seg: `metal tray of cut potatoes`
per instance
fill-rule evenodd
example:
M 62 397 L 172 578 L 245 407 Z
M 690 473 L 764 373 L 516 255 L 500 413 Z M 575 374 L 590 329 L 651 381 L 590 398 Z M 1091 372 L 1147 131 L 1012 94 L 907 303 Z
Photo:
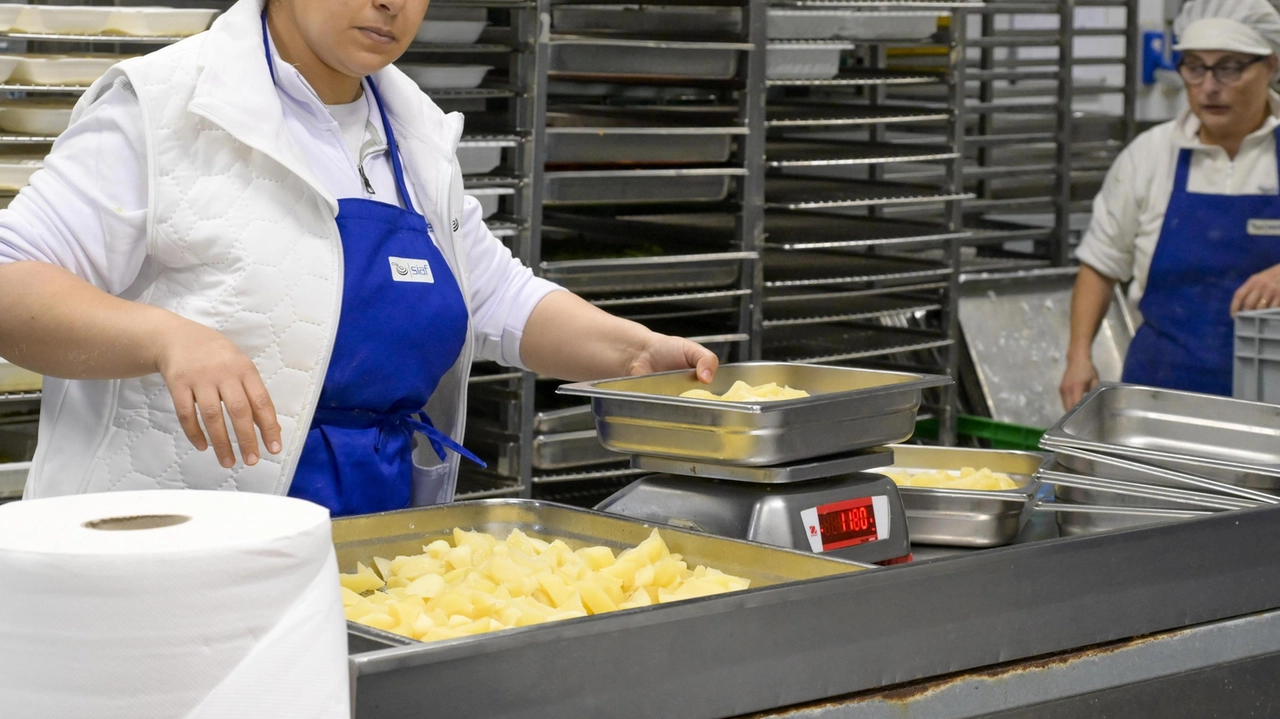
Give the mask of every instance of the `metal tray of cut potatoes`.
M 913 474 L 940 471 L 957 474 L 964 468 L 985 469 L 1008 476 L 1018 486 L 1005 490 L 957 489 L 899 485 L 898 489 L 902 499 L 912 543 L 976 548 L 1000 546 L 1013 542 L 1019 531 L 1023 515 L 1032 502 L 1039 485 L 1034 475 L 1045 460 L 1039 453 L 906 445 L 897 445 L 890 448 L 894 454 L 894 465 L 869 471 L 890 474 L 896 470 Z
M 531 537 L 547 542 L 562 540 L 573 550 L 602 545 L 616 552 L 638 546 L 655 530 L 655 525 L 603 513 L 534 500 L 494 499 L 471 501 L 333 520 L 333 534 L 340 572 L 352 573 L 360 563 L 373 568 L 375 558 L 391 559 L 424 554 L 425 546 L 439 539 L 452 539 L 454 529 L 484 532 L 504 540 L 516 528 Z M 671 552 L 680 555 L 690 568 L 699 565 L 749 580 L 751 589 L 857 571 L 866 565 L 663 526 L 656 528 Z M 427 651 L 464 642 L 486 641 L 499 637 L 517 637 L 532 631 L 543 631 L 556 626 L 603 619 L 616 612 L 425 643 L 354 622 L 348 622 L 351 645 L 371 648 L 401 645 L 419 646 Z M 624 611 L 649 611 L 666 605 L 657 604 Z
M 783 362 L 751 362 L 721 365 L 710 385 L 701 384 L 690 370 L 564 385 L 557 392 L 590 397 L 601 443 L 616 452 L 690 460 L 745 467 L 772 466 L 904 441 L 912 435 L 923 389 L 950 383 L 949 377 Z M 739 380 L 754 387 L 774 383 L 807 392 L 809 397 L 774 401 L 738 402 L 680 397 L 687 390 L 702 389 L 721 395 Z

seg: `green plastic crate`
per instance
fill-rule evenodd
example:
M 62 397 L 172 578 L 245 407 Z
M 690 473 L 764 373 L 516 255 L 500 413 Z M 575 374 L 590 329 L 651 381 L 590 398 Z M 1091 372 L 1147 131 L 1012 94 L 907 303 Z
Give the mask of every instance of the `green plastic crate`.
M 992 449 L 1035 451 L 1039 450 L 1039 442 L 1046 430 L 1000 422 L 987 418 L 960 414 L 957 418 L 957 439 L 972 438 L 982 440 Z M 938 439 L 938 422 L 935 417 L 917 421 L 915 436 L 924 439 Z

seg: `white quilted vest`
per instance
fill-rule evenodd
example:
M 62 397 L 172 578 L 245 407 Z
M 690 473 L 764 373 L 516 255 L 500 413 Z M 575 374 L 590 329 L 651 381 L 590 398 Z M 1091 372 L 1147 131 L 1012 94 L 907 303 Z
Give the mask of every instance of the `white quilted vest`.
M 121 63 L 97 83 L 78 104 L 73 122 L 114 82 L 134 90 L 145 118 L 150 187 L 147 260 L 139 279 L 123 296 L 171 311 L 215 329 L 234 341 L 255 363 L 275 403 L 283 431 L 283 452 L 264 456 L 255 467 L 221 468 L 211 450 L 197 453 L 180 429 L 167 387 L 159 374 L 116 381 L 46 380 L 38 448 L 26 489 L 27 498 L 86 492 L 164 488 L 221 489 L 283 494 L 288 490 L 324 378 L 337 327 L 342 294 L 342 248 L 336 224 L 337 202 L 314 178 L 287 129 L 261 46 L 258 0 L 240 0 L 205 33 L 155 53 Z M 398 138 L 412 189 L 467 297 L 466 273 L 452 231 L 462 208 L 461 172 L 454 157 L 462 116 L 445 115 L 393 66 L 375 76 Z M 474 350 L 471 335 L 451 373 L 442 380 L 427 409 L 438 428 L 462 438 L 467 375 Z M 458 458 L 441 465 L 424 442 L 415 453 L 415 505 L 451 500 Z

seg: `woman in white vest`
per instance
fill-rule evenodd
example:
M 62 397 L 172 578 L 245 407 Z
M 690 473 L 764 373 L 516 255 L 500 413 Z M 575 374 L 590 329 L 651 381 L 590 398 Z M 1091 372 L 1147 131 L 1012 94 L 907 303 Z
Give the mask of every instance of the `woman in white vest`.
M 613 317 L 532 274 L 485 228 L 477 200 L 464 196 L 456 151 L 464 119 L 441 111 L 392 63 L 407 49 L 423 19 L 428 0 L 269 0 L 240 0 L 205 33 L 113 68 L 85 94 L 43 168 L 0 217 L 0 357 L 46 375 L 37 450 L 25 497 L 146 488 L 228 489 L 286 494 L 316 501 L 341 516 L 451 500 L 460 456 L 469 366 L 477 356 L 569 380 L 689 368 L 709 382 L 717 361 L 704 347 Z M 415 432 L 427 439 L 413 450 Z

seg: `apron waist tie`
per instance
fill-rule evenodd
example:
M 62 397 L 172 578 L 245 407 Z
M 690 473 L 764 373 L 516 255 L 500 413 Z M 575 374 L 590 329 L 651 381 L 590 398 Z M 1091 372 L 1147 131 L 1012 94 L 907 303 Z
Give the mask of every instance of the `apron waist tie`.
M 384 450 L 386 438 L 391 431 L 399 431 L 411 436 L 415 431 L 425 435 L 440 460 L 446 461 L 445 448 L 450 450 L 484 468 L 486 463 L 446 434 L 435 428 L 427 414 L 421 410 L 398 413 L 381 413 L 364 410 L 350 410 L 317 408 L 313 420 L 313 426 L 325 426 L 350 429 L 367 429 L 377 427 L 379 431 L 379 450 Z

